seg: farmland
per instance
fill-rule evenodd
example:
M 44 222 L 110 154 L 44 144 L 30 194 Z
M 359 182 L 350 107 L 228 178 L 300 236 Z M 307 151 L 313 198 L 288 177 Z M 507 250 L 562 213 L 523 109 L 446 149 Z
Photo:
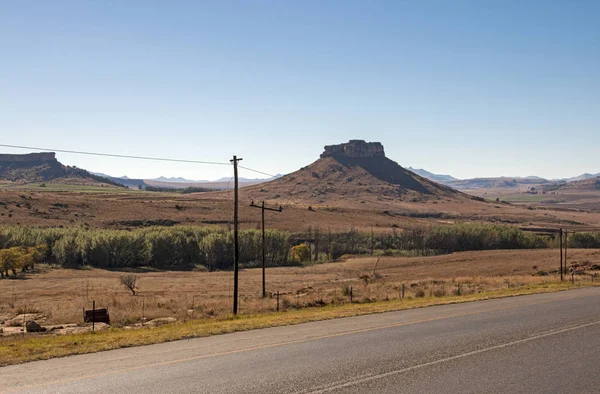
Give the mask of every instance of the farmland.
M 365 302 L 401 298 L 401 284 L 405 284 L 405 298 L 456 295 L 459 284 L 461 294 L 482 293 L 532 285 L 556 283 L 559 251 L 555 249 L 465 252 L 429 257 L 398 257 L 346 256 L 338 262 L 323 264 L 310 264 L 298 267 L 276 267 L 267 269 L 267 287 L 269 298 L 261 298 L 261 269 L 243 269 L 240 273 L 240 312 L 246 314 L 274 311 L 276 307 L 276 292 L 280 293 L 280 307 L 284 309 L 349 302 L 349 289 L 352 288 L 354 302 Z M 35 312 L 45 316 L 45 324 L 81 323 L 81 308 L 90 307 L 93 300 L 98 307 L 107 307 L 116 326 L 139 324 L 143 318 L 173 317 L 179 320 L 227 316 L 231 309 L 233 273 L 229 271 L 203 272 L 158 271 L 145 269 L 129 270 L 138 277 L 138 295 L 134 296 L 118 282 L 123 272 L 95 269 L 68 270 L 43 267 L 41 273 L 28 274 L 21 280 L 0 280 L 0 316 L 11 317 L 19 311 Z M 596 249 L 574 249 L 569 252 L 570 260 L 588 268 L 587 274 L 597 273 L 591 267 L 600 265 L 600 252 Z M 589 283 L 592 277 L 588 275 L 577 275 L 577 282 Z

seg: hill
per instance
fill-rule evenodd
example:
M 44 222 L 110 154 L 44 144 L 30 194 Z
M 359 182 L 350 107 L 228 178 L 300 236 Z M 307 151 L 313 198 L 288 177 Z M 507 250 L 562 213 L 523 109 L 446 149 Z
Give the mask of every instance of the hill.
M 269 182 L 244 188 L 244 194 L 254 196 L 255 199 L 282 200 L 295 203 L 319 203 L 336 204 L 343 200 L 351 204 L 369 201 L 403 201 L 408 202 L 431 201 L 443 199 L 469 199 L 469 196 L 420 176 L 408 170 L 386 157 L 381 143 L 375 142 L 368 143 L 362 140 L 351 140 L 350 142 L 338 145 L 326 146 L 319 160 L 295 172 Z
M 566 179 L 567 182 L 581 181 L 594 178 L 600 177 L 600 173 L 594 174 L 589 173 L 585 173 L 581 175 L 579 175 L 579 176 Z
M 61 182 L 71 184 L 75 184 L 79 182 L 105 184 L 117 186 L 116 183 L 108 179 L 91 173 L 86 170 L 61 164 L 56 158 L 54 152 L 44 152 L 42 153 L 37 153 L 18 155 L 0 154 L 0 179 L 13 182 L 28 183 L 51 182 Z
M 461 180 L 456 180 L 448 182 L 446 184 L 458 190 L 489 189 L 499 189 L 527 187 L 547 184 L 551 182 L 543 178 L 533 177 L 522 178 L 520 177 L 493 177 L 489 178 L 477 178 Z
M 450 175 L 436 174 L 428 171 L 424 169 L 416 169 L 408 166 L 408 170 L 430 180 L 444 184 L 448 184 L 449 182 L 458 180 L 458 179 Z
M 567 190 L 590 191 L 596 191 L 600 190 L 600 175 L 595 177 L 575 181 L 565 182 L 559 184 L 551 185 L 547 186 L 545 189 L 549 191 L 552 190 Z

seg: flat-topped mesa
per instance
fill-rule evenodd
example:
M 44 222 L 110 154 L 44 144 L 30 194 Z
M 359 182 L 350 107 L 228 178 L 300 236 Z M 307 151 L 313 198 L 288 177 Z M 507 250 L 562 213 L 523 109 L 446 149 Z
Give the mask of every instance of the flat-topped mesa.
M 382 144 L 378 142 L 366 142 L 363 140 L 351 140 L 347 143 L 325 146 L 325 151 L 321 154 L 321 158 L 341 156 L 351 158 L 362 158 L 385 157 L 384 149 Z
M 56 158 L 55 152 L 41 152 L 43 153 L 19 154 L 0 154 L 0 162 L 5 163 L 37 163 L 54 161 Z

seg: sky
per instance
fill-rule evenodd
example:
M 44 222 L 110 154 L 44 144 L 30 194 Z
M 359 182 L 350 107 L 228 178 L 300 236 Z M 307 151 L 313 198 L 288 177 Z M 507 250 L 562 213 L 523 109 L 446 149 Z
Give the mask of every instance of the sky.
M 388 157 L 401 164 L 461 178 L 535 175 L 556 179 L 600 170 L 600 1 L 468 0 L 320 1 L 175 1 L 131 0 L 18 1 L 0 0 L 0 144 L 208 161 L 227 162 L 235 155 L 243 158 L 242 165 L 270 174 L 289 173 L 317 160 L 325 145 L 356 139 L 382 142 Z M 57 156 L 62 163 L 112 175 L 144 178 L 179 176 L 191 179 L 215 179 L 232 175 L 231 166 L 171 163 L 86 156 L 62 153 Z M 0 148 L 0 153 L 27 153 L 24 149 Z M 241 177 L 265 177 L 242 169 Z

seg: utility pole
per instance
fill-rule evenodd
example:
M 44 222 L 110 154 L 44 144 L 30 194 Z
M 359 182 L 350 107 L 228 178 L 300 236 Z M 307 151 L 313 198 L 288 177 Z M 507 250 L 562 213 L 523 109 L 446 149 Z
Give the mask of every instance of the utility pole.
M 560 277 L 561 283 L 563 280 L 563 230 L 562 227 L 559 231 L 560 255 Z
M 375 254 L 374 253 L 374 230 L 372 225 L 371 230 L 372 230 L 371 233 L 371 255 Z
M 266 270 L 265 257 L 266 253 L 265 232 L 265 210 L 280 212 L 283 210 L 281 206 L 277 209 L 271 208 L 266 207 L 264 201 L 262 201 L 261 205 L 256 205 L 252 200 L 250 206 L 250 207 L 257 208 L 261 209 L 262 217 L 262 297 L 265 298 L 266 296 Z
M 234 155 L 232 161 L 234 168 L 234 287 L 233 314 L 237 316 L 238 310 L 238 287 L 239 265 L 239 253 L 238 230 L 238 162 L 242 160 L 241 158 L 239 159 Z
M 567 264 L 568 254 L 567 256 L 568 248 L 568 231 L 569 230 L 565 229 L 565 247 L 564 245 L 565 253 L 565 260 L 564 265 L 565 273 L 567 270 Z

